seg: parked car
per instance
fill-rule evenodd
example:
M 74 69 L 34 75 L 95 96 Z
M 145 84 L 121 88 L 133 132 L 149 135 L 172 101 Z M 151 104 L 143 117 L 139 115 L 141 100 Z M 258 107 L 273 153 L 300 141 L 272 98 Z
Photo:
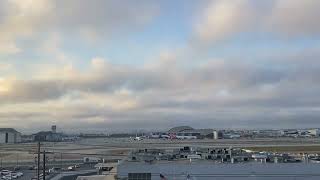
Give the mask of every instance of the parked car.
M 18 177 L 22 177 L 24 174 L 22 172 L 18 172 L 17 175 Z
M 11 171 L 7 170 L 3 170 L 0 172 L 2 173 L 0 174 L 5 176 L 11 173 Z
M 69 171 L 75 171 L 75 167 L 74 166 L 70 166 L 66 169 Z
M 48 170 L 48 173 L 52 174 L 50 173 L 55 173 L 56 172 L 54 168 L 52 168 Z
M 13 179 L 17 179 L 18 178 L 17 174 L 11 174 L 11 178 Z
M 60 167 L 53 167 L 48 170 L 49 173 L 53 173 L 58 172 L 62 170 Z
M 22 172 L 18 172 L 12 171 L 14 172 L 10 172 L 12 173 L 10 174 L 12 178 L 12 179 L 16 179 L 24 175 L 23 174 Z
M 13 179 L 11 175 L 12 174 L 8 174 L 2 177 L 5 177 L 2 179 L 8 180 L 12 180 Z
M 36 170 L 36 167 L 35 166 L 31 166 L 27 169 L 32 170 Z

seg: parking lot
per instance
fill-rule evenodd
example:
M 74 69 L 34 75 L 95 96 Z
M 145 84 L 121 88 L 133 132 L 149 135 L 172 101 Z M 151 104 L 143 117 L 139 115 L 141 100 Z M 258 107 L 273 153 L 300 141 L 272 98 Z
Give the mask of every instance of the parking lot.
M 69 164 L 65 164 L 61 167 L 63 168 L 57 167 L 51 166 L 51 165 L 46 168 L 46 179 L 50 179 L 54 177 L 59 176 L 79 174 L 88 173 L 95 173 L 96 171 L 93 164 L 75 164 L 71 165 Z M 14 172 L 12 168 L 7 168 L 2 170 L 1 180 L 26 180 L 37 179 L 37 170 L 31 170 L 27 168 L 30 168 L 26 166 L 20 168 L 19 171 L 15 171 Z M 43 176 L 42 170 L 40 170 L 40 180 L 41 178 L 42 180 Z M 70 168 L 70 167 L 74 167 L 75 168 Z M 19 173 L 19 176 L 16 175 Z
M 0 171 L 1 175 L 1 179 L 4 180 L 9 180 L 18 179 L 22 179 L 22 178 L 24 175 L 24 173 L 20 171 L 13 171 L 5 169 L 4 169 Z

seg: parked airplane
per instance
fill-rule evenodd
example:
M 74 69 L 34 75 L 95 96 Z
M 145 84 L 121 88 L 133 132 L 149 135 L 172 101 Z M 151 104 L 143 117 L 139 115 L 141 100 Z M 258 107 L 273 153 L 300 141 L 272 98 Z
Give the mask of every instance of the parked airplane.
M 135 141 L 139 141 L 143 140 L 143 136 L 138 136 L 138 134 L 136 134 L 136 137 L 132 138 L 131 136 L 130 139 L 133 139 Z
M 137 136 L 132 140 L 139 141 L 143 140 L 143 137 L 139 137 Z

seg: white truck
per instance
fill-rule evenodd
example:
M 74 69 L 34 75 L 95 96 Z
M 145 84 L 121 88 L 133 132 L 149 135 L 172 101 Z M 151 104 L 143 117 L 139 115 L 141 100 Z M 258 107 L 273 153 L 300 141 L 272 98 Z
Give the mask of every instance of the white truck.
M 83 159 L 85 164 L 93 163 L 97 163 L 102 162 L 102 159 L 97 157 L 84 157 Z

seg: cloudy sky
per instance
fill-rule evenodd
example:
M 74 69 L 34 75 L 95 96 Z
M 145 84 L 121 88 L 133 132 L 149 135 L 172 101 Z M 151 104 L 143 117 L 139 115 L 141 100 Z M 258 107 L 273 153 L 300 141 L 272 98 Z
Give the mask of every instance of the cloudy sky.
M 320 0 L 275 0 L 263 1 L 241 0 L 213 0 L 209 1 L 179 0 L 135 0 L 71 0 L 65 1 L 43 0 L 0 0 L 0 127 L 12 127 L 25 132 L 48 128 L 53 124 L 57 124 L 60 130 L 87 131 L 108 131 L 142 129 L 165 129 L 179 125 L 188 125 L 199 128 L 277 128 L 320 127 Z

